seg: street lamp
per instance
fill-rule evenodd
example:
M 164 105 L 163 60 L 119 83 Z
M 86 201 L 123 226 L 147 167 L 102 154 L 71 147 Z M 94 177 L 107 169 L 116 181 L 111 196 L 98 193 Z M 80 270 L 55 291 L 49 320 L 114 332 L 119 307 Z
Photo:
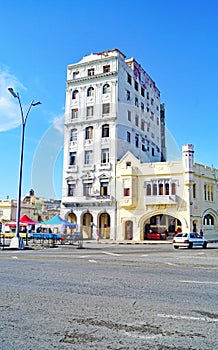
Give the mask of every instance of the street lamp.
M 25 127 L 27 119 L 27 118 L 32 107 L 33 107 L 42 103 L 40 102 L 36 102 L 32 101 L 27 111 L 26 116 L 24 116 L 21 102 L 20 97 L 18 91 L 16 94 L 13 89 L 13 88 L 8 88 L 8 90 L 14 98 L 17 98 L 19 103 L 21 116 L 22 126 L 21 140 L 20 161 L 19 174 L 18 189 L 17 208 L 16 227 L 16 231 L 15 236 L 11 241 L 10 248 L 24 249 L 25 248 L 23 239 L 20 236 L 20 232 L 19 234 L 20 228 L 20 222 L 21 202 L 21 196 L 22 178 L 23 158 L 24 145 Z

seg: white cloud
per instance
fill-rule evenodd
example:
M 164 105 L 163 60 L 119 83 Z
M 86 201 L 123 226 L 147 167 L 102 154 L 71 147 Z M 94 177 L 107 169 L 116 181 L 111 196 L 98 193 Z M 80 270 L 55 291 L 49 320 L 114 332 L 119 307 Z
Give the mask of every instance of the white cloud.
M 9 73 L 7 69 L 5 68 L 0 67 L 0 131 L 6 131 L 12 129 L 16 127 L 20 124 L 21 121 L 19 107 L 17 100 L 14 99 L 11 95 L 8 90 L 9 87 L 11 87 L 16 91 L 17 88 L 21 88 L 24 89 L 24 86 L 20 83 L 16 77 Z

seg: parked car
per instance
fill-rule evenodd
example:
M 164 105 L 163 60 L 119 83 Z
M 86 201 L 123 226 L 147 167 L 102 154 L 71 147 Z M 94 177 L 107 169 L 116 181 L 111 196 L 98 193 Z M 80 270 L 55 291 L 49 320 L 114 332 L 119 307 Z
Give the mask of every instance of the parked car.
M 185 247 L 190 249 L 193 247 L 201 247 L 205 249 L 207 248 L 207 240 L 203 237 L 194 232 L 190 232 L 192 233 L 178 233 L 173 239 L 173 246 L 176 250 L 177 249 L 180 247 Z

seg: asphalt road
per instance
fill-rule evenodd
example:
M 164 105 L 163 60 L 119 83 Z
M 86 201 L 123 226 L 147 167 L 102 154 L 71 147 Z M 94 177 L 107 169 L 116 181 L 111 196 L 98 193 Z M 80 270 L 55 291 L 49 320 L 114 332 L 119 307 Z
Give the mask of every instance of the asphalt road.
M 0 251 L 0 350 L 20 349 L 24 350 L 41 349 L 85 349 L 102 350 L 106 349 L 121 350 L 145 349 L 160 350 L 214 350 L 218 349 L 218 244 L 209 244 L 208 249 L 174 250 L 170 244 L 149 244 L 129 245 L 85 243 L 83 249 L 78 249 L 74 246 L 28 251 Z

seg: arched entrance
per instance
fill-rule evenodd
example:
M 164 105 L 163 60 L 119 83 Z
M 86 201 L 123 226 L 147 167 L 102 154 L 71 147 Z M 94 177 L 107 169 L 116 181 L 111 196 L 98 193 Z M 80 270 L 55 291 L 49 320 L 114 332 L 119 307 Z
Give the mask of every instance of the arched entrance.
M 82 222 L 81 223 L 81 230 L 84 239 L 92 239 L 93 223 L 93 218 L 92 214 L 88 211 L 84 213 L 83 214 L 81 218 Z
M 107 239 L 111 238 L 110 237 L 110 215 L 106 212 L 104 212 L 100 214 L 98 220 L 98 229 L 102 238 Z
M 77 224 L 77 218 L 75 214 L 73 213 L 68 213 L 66 216 L 66 220 L 72 223 Z M 74 227 L 73 229 L 69 227 L 67 227 L 67 233 L 71 233 L 72 231 L 76 231 L 76 230 Z
M 147 235 L 149 232 L 156 233 L 162 233 L 166 234 L 171 237 L 177 232 L 182 231 L 182 225 L 180 220 L 179 219 L 169 215 L 163 214 L 159 214 L 151 217 L 145 220 L 143 227 L 144 239 L 147 239 Z
M 66 217 L 66 220 L 75 224 L 77 223 L 77 219 L 75 214 L 73 213 L 68 213 Z

